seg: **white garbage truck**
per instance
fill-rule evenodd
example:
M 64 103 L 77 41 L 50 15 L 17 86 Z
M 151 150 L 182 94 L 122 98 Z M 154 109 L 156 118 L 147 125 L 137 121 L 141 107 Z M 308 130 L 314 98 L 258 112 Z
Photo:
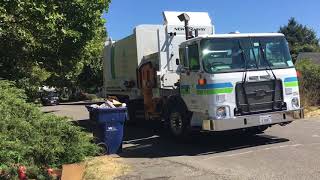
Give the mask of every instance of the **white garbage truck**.
M 117 41 L 109 39 L 105 44 L 103 65 L 104 69 L 104 85 L 103 89 L 106 96 L 112 95 L 127 103 L 130 121 L 142 119 L 149 121 L 162 121 L 174 137 L 183 137 L 191 131 L 227 131 L 236 130 L 259 133 L 274 125 L 287 125 L 295 119 L 303 118 L 303 110 L 300 106 L 299 90 L 297 73 L 291 58 L 287 42 L 284 35 L 279 33 L 248 33 L 244 34 L 237 32 L 226 34 L 216 34 L 210 16 L 205 12 L 163 12 L 164 25 L 140 25 L 135 28 L 132 35 Z

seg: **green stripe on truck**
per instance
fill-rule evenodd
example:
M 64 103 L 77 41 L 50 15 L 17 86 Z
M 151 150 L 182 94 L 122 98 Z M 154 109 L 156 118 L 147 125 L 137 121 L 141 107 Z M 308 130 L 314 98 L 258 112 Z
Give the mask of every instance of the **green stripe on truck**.
M 233 89 L 234 88 L 214 88 L 216 89 L 211 89 L 199 90 L 198 88 L 197 93 L 199 95 L 205 95 L 220 94 L 228 94 L 232 93 Z
M 286 82 L 284 83 L 285 87 L 297 87 L 298 85 L 298 81 L 294 81 L 292 82 Z

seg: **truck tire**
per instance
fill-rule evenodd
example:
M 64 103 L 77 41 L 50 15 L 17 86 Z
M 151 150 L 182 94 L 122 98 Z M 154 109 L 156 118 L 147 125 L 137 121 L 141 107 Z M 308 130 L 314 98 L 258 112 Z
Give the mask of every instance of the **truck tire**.
M 167 120 L 167 126 L 169 129 L 172 136 L 177 139 L 182 140 L 187 137 L 190 133 L 190 114 L 184 106 L 178 103 L 170 103 L 167 110 L 168 111 Z

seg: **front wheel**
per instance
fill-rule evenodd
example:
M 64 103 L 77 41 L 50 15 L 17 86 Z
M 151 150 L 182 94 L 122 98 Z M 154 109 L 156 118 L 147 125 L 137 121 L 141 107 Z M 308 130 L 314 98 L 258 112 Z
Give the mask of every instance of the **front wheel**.
M 168 123 L 171 134 L 176 138 L 181 139 L 186 137 L 189 133 L 189 125 L 190 127 L 189 121 L 187 118 L 186 114 L 180 113 L 182 112 L 174 111 L 169 113 Z

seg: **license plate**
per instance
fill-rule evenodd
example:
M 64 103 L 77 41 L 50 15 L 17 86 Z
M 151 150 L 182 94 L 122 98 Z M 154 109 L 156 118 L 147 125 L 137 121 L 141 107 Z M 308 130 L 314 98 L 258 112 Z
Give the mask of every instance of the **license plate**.
M 260 125 L 269 124 L 273 123 L 272 122 L 272 118 L 271 115 L 263 115 L 265 116 L 260 116 Z

